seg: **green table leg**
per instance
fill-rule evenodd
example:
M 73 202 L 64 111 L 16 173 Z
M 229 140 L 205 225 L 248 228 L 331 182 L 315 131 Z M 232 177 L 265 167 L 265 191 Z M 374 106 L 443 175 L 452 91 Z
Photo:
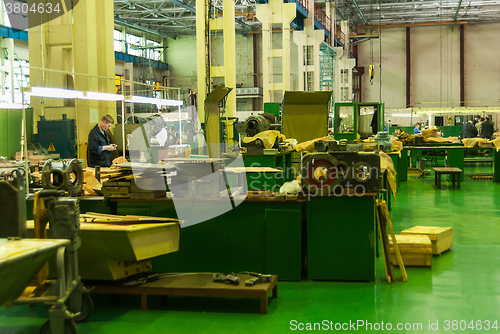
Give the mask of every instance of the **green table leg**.
M 408 151 L 407 149 L 403 149 L 401 152 L 401 160 L 399 166 L 400 181 L 407 181 L 408 160 Z
M 500 152 L 499 152 L 494 148 L 492 149 L 493 161 L 493 181 L 496 182 L 500 182 Z
M 448 167 L 453 167 L 460 168 L 463 172 L 464 168 L 464 150 L 462 149 L 449 149 L 447 150 L 448 162 Z M 464 172 L 463 174 L 462 172 L 460 177 L 463 182 L 464 179 Z

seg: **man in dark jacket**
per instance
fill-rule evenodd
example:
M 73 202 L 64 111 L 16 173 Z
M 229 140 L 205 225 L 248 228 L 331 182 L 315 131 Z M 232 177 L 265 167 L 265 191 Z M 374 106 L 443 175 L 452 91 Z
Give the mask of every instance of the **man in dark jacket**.
M 471 121 L 467 121 L 469 122 L 464 123 L 462 133 L 462 137 L 465 138 L 473 138 L 477 135 L 475 135 L 476 130 L 472 123 L 474 123 Z
M 111 156 L 111 152 L 116 150 L 117 144 L 110 144 L 109 138 L 106 131 L 110 129 L 114 123 L 113 118 L 109 115 L 107 115 L 102 117 L 101 121 L 90 131 L 88 138 L 87 162 L 89 167 L 94 167 L 98 166 L 103 167 L 110 167 L 112 163 Z
M 492 122 L 491 124 L 490 118 L 487 116 L 485 121 L 482 124 L 481 129 L 481 133 L 482 137 L 487 139 L 490 140 L 494 132 L 494 127 Z

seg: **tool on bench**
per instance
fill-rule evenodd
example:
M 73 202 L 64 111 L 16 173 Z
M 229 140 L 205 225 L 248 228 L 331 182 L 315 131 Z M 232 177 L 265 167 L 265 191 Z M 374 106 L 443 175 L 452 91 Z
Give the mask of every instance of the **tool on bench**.
M 245 286 L 253 286 L 259 283 L 268 282 L 270 282 L 272 278 L 272 275 L 268 275 L 257 273 L 252 272 L 248 272 L 249 275 L 254 276 L 254 277 L 245 281 Z
M 226 275 L 219 273 L 214 273 L 213 276 L 213 281 L 216 282 L 222 282 L 230 284 L 238 285 L 240 280 L 239 279 L 234 273 L 233 271 L 231 274 Z

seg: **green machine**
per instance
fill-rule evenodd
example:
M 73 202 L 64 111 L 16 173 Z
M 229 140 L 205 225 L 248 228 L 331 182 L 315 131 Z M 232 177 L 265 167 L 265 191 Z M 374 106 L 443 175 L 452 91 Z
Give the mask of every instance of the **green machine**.
M 344 102 L 340 103 L 335 103 L 334 116 L 334 136 L 337 140 L 341 139 L 354 140 L 358 138 L 367 138 L 379 132 L 384 130 L 384 103 L 372 102 L 363 102 L 359 103 L 351 102 Z

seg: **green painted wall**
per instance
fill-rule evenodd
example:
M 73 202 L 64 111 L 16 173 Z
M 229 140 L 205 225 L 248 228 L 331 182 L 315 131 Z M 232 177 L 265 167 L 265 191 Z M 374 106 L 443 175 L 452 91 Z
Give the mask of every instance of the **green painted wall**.
M 21 134 L 22 114 L 22 110 L 8 110 L 2 109 L 0 112 L 0 156 L 10 159 L 15 159 L 15 153 L 21 151 Z M 27 131 L 27 139 L 28 143 L 32 143 L 33 131 L 33 113 L 32 109 L 26 109 Z

